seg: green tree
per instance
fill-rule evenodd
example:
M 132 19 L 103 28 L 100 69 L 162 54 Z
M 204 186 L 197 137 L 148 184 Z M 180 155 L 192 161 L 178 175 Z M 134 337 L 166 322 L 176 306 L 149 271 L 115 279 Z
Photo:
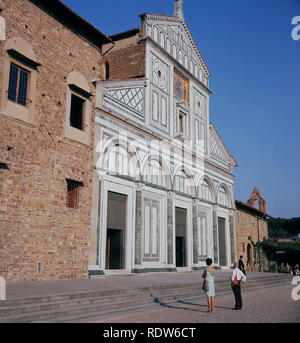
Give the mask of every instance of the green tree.
M 299 235 L 300 231 L 300 218 L 293 218 L 289 219 L 279 218 L 269 218 L 268 221 L 268 229 L 269 237 L 272 238 L 281 238 L 295 236 Z

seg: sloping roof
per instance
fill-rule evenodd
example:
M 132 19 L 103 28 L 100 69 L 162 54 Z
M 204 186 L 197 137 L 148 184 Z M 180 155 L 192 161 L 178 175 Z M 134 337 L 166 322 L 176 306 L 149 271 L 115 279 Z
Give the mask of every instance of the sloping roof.
M 95 45 L 99 47 L 103 44 L 108 43 L 113 41 L 106 35 L 80 16 L 60 0 L 28 0 L 53 17 L 60 22 L 65 26 L 74 31 L 80 35 L 88 40 Z
M 219 142 L 224 150 L 228 156 L 228 158 L 232 160 L 232 164 L 237 167 L 238 165 L 234 157 L 230 154 L 228 150 L 217 131 L 215 127 L 211 122 L 210 124 L 210 128 L 216 136 L 217 137 Z
M 112 35 L 109 36 L 110 39 L 114 41 L 115 41 L 126 38 L 133 36 L 140 32 L 140 28 L 136 28 L 129 30 L 119 33 Z
M 271 218 L 273 217 L 268 214 L 256 208 L 251 206 L 248 204 L 238 200 L 235 200 L 236 207 L 242 207 L 247 210 L 250 210 L 257 213 L 258 215 L 267 217 Z

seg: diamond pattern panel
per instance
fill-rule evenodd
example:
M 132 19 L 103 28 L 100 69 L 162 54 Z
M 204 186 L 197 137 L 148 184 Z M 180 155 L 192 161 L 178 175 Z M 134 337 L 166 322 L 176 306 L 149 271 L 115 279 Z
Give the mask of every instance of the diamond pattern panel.
M 140 113 L 141 114 L 143 114 L 144 108 L 144 88 L 140 87 L 138 88 L 114 89 L 108 91 L 108 96 L 112 98 L 134 110 Z
M 226 157 L 217 141 L 215 137 L 211 134 L 211 152 L 218 157 L 224 160 L 226 160 Z

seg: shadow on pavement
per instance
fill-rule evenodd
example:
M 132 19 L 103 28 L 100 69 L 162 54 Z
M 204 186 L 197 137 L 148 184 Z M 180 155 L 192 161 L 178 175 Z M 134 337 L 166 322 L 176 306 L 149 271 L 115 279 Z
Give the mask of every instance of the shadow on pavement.
M 183 301 L 179 299 L 178 298 L 177 302 L 180 303 L 188 305 L 190 305 L 202 307 L 207 307 L 207 305 L 203 305 L 195 303 L 184 301 Z M 233 309 L 230 307 L 214 306 L 214 308 L 224 309 L 231 310 Z
M 160 301 L 158 297 L 153 297 L 155 296 L 151 295 L 154 299 L 154 303 L 156 303 L 163 307 L 169 308 L 172 309 L 177 309 L 189 311 L 194 312 L 200 312 L 205 313 L 208 311 L 203 311 L 186 307 L 177 306 L 168 304 L 164 302 Z M 204 307 L 207 308 L 207 305 L 203 305 L 185 301 L 183 301 L 174 297 L 174 299 L 178 302 L 176 303 L 187 305 L 192 305 L 200 307 Z M 221 309 L 232 310 L 232 308 L 230 307 L 215 306 L 216 310 L 217 308 Z

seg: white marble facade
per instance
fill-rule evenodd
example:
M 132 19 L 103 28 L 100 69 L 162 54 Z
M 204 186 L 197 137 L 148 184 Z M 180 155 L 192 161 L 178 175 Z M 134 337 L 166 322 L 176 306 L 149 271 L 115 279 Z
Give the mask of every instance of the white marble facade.
M 96 175 L 90 257 L 89 268 L 91 274 L 106 274 L 157 271 L 183 271 L 203 268 L 207 257 L 212 258 L 216 267 L 229 268 L 234 261 L 235 239 L 233 215 L 234 211 L 234 180 L 233 169 L 236 163 L 225 147 L 210 120 L 209 109 L 209 71 L 183 19 L 178 17 L 146 14 L 142 18 L 142 25 L 146 40 L 146 78 L 142 80 L 115 81 L 98 81 L 97 86 L 97 102 L 100 108 L 96 112 Z M 109 223 L 112 215 L 108 198 L 112 192 L 126 196 L 126 211 L 115 215 L 125 216 L 123 228 Z M 175 85 L 174 73 L 179 73 L 183 78 L 184 88 Z

